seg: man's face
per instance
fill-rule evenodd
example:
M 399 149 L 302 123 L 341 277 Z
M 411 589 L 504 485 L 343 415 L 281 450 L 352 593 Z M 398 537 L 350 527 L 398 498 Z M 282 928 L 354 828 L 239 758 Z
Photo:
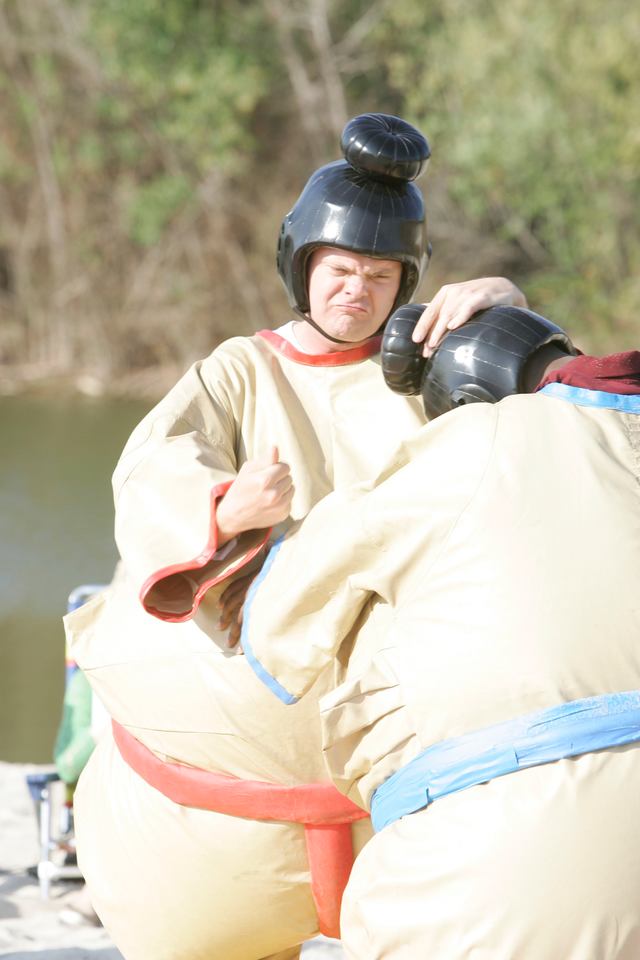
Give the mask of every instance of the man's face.
M 377 259 L 331 247 L 322 247 L 315 250 L 310 257 L 308 275 L 310 311 L 311 318 L 324 331 L 333 337 L 353 343 L 358 343 L 374 335 L 389 315 L 396 298 L 401 278 L 402 267 L 399 261 Z

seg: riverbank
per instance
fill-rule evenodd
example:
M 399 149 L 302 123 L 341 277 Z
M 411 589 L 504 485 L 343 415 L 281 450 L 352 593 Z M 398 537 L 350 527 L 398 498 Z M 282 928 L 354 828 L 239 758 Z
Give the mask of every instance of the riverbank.
M 37 878 L 28 870 L 36 864 L 38 857 L 38 837 L 34 808 L 26 786 L 26 774 L 48 768 L 31 765 L 0 763 L 0 956 L 6 960 L 24 960 L 28 957 L 40 960 L 124 960 L 105 930 L 84 915 L 79 895 L 82 885 L 78 880 L 52 883 L 49 899 L 42 899 Z M 343 954 L 338 942 L 319 939 L 305 945 L 302 951 L 302 960 L 342 960 Z
M 0 365 L 0 396 L 78 395 L 91 398 L 126 399 L 157 401 L 175 384 L 185 370 L 181 366 L 169 364 L 136 370 L 114 376 L 98 371 L 87 370 L 76 372 L 63 371 L 57 372 L 45 364 Z

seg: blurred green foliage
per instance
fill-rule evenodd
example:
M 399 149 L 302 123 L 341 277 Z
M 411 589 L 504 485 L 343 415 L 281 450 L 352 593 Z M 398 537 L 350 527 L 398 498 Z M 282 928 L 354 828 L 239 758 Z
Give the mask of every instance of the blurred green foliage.
M 191 196 L 191 191 L 187 179 L 180 175 L 159 175 L 138 187 L 128 210 L 128 229 L 130 236 L 142 246 L 149 247 L 158 242 L 166 225 Z
M 268 82 L 267 66 L 259 56 L 261 19 L 258 6 L 232 0 L 215 3 L 204 3 L 195 0 L 102 0 L 91 4 L 90 36 L 112 88 L 112 97 L 118 99 L 119 121 L 126 125 L 140 123 L 141 152 L 153 151 L 155 138 L 162 140 L 165 149 L 173 150 L 182 163 L 202 175 L 212 166 L 233 170 L 252 145 L 251 117 Z M 144 142 L 145 126 L 153 130 L 153 137 Z
M 640 13 L 624 0 L 615 0 L 605 5 L 595 0 L 511 0 L 507 5 L 485 0 L 445 0 L 425 5 L 398 0 L 388 14 L 393 30 L 382 27 L 379 38 L 382 50 L 388 35 L 397 38 L 389 58 L 389 83 L 405 95 L 405 110 L 430 134 L 438 167 L 444 171 L 450 197 L 464 212 L 474 233 L 502 238 L 514 251 L 513 262 L 534 304 L 570 325 L 591 327 L 598 341 L 605 341 L 604 330 L 625 327 L 633 301 L 638 305 L 637 265 L 640 261 L 640 235 L 637 212 L 640 195 L 640 122 L 635 93 L 640 87 Z
M 423 181 L 435 251 L 424 297 L 441 282 L 489 273 L 506 273 L 523 287 L 532 306 L 566 325 L 586 348 L 611 349 L 637 344 L 639 300 L 640 118 L 636 99 L 640 83 L 640 13 L 625 0 L 509 0 L 340 0 L 29 0 L 0 0 L 0 252 L 7 289 L 0 292 L 0 362 L 35 360 L 122 372 L 137 365 L 186 362 L 227 335 L 281 321 L 285 306 L 273 265 L 279 221 L 316 164 L 337 157 L 340 126 L 347 117 L 368 109 L 401 114 L 422 127 L 430 142 L 434 157 Z

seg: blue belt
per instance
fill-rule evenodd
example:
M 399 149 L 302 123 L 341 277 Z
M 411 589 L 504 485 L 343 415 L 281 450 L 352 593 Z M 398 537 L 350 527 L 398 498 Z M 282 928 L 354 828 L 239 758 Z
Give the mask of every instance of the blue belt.
M 428 748 L 381 784 L 372 794 L 371 813 L 373 827 L 378 831 L 401 817 L 421 809 L 440 797 L 521 769 L 640 740 L 640 691 L 608 694 L 572 701 L 437 743 Z

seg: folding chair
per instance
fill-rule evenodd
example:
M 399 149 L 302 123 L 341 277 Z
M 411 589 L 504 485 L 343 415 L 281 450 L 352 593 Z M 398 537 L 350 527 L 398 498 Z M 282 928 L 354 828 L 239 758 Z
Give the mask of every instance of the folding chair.
M 48 899 L 50 892 L 50 884 L 55 881 L 69 879 L 81 879 L 81 874 L 74 860 L 72 795 L 75 784 L 63 782 L 59 772 L 52 770 L 31 773 L 26 775 L 27 786 L 35 806 L 38 824 L 39 844 L 39 857 L 37 869 L 41 898 Z M 106 584 L 84 584 L 72 589 L 67 601 L 67 613 L 81 606 L 97 593 L 105 589 Z M 65 659 L 65 695 L 78 668 L 77 664 L 67 655 Z M 57 814 L 59 824 L 53 826 Z

